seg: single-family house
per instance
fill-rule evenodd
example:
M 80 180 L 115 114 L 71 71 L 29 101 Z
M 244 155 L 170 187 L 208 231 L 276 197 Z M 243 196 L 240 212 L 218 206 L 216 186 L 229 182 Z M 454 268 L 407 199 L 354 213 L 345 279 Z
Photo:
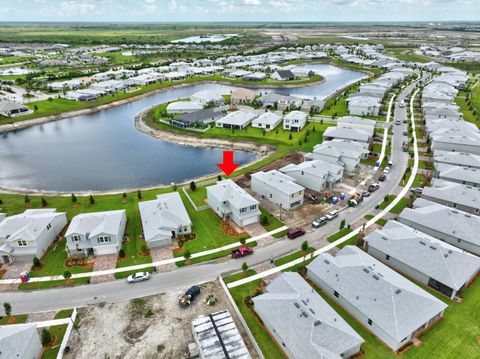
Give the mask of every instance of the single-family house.
M 367 131 L 369 133 L 373 134 L 375 129 L 376 121 L 355 116 L 345 116 L 337 119 L 337 127 L 346 128 L 356 128 Z
M 413 204 L 413 209 L 405 208 L 398 218 L 400 222 L 459 248 L 480 256 L 480 238 L 477 233 L 480 233 L 480 217 L 469 213 L 463 212 L 457 209 L 448 207 L 423 199 L 416 199 Z
M 305 155 L 306 159 L 313 160 L 320 160 L 343 166 L 345 171 L 349 172 L 357 168 L 361 160 L 367 158 L 369 152 L 366 144 L 354 141 L 340 140 L 333 140 L 331 141 L 326 141 L 320 144 L 314 146 L 312 153 Z
M 241 88 L 235 88 L 231 93 L 231 103 L 233 104 L 237 104 L 250 103 L 255 100 L 256 96 L 256 95 L 255 91 L 249 89 Z
M 267 172 L 260 171 L 251 175 L 251 189 L 262 197 L 268 200 L 274 204 L 284 209 L 288 210 L 296 208 L 303 204 L 304 191 L 303 187 L 295 183 L 295 179 L 276 170 L 272 170 Z
M 266 293 L 253 298 L 254 310 L 268 329 L 271 335 L 278 342 L 278 346 L 292 359 L 309 358 L 350 358 L 359 352 L 364 341 L 336 311 L 297 273 L 285 272 L 271 282 L 266 289 Z
M 192 321 L 192 328 L 193 336 L 199 352 L 199 357 L 203 359 L 225 358 L 246 359 L 251 359 L 249 352 L 235 323 L 228 310 L 225 309 L 220 311 L 206 315 L 201 315 Z
M 431 184 L 432 186 L 423 188 L 422 198 L 448 207 L 455 208 L 461 211 L 477 215 L 480 215 L 480 188 L 476 188 L 458 183 L 433 178 Z
M 111 93 L 123 90 L 125 86 L 123 81 L 119 80 L 107 80 L 100 82 L 91 84 L 90 87 L 91 89 L 101 91 L 107 93 Z
M 211 109 L 203 109 L 192 112 L 188 113 L 178 117 L 173 117 L 170 121 L 172 125 L 183 128 L 187 128 L 194 127 L 200 124 L 203 125 L 207 125 L 214 122 L 219 119 L 223 117 L 222 112 Z
M 366 116 L 379 116 L 380 106 L 381 108 L 381 101 L 377 98 L 373 97 L 359 96 L 354 97 L 349 97 L 347 100 L 348 106 L 348 110 L 349 114 L 353 115 Z
M 143 236 L 149 248 L 165 246 L 171 245 L 173 240 L 178 236 L 191 233 L 192 229 L 192 223 L 180 196 L 177 192 L 158 195 L 156 200 L 139 202 L 139 207 L 143 230 Z
M 480 155 L 471 154 L 471 153 L 458 152 L 454 152 L 442 151 L 438 150 L 434 152 L 434 161 L 435 165 L 442 164 L 461 166 L 463 167 L 480 169 Z
M 16 324 L 14 325 L 6 325 L 0 326 L 0 358 L 9 359 L 38 359 L 41 357 L 42 347 L 37 329 L 37 324 Z
M 274 79 L 280 81 L 290 81 L 295 79 L 295 75 L 294 74 L 291 70 L 285 69 L 278 69 L 270 76 Z
M 207 187 L 207 200 L 208 204 L 219 217 L 223 220 L 231 219 L 234 222 L 241 227 L 258 222 L 259 222 L 260 218 L 259 202 L 234 182 L 229 179 L 220 181 L 215 185 Z
M 252 121 L 251 125 L 255 128 L 261 128 L 268 132 L 276 128 L 282 121 L 282 116 L 279 114 L 272 112 L 268 111 L 263 113 Z
M 197 92 L 190 96 L 190 99 L 194 102 L 196 102 L 204 106 L 211 104 L 217 105 L 222 105 L 223 103 L 223 97 L 218 94 L 212 91 L 208 90 L 203 90 Z
M 195 112 L 203 109 L 203 105 L 197 102 L 189 101 L 177 101 L 168 104 L 166 110 L 168 114 L 187 113 Z
M 115 210 L 112 211 L 85 213 L 77 215 L 73 218 L 65 234 L 67 246 L 67 251 L 73 256 L 77 256 L 113 254 L 118 253 L 121 247 L 124 237 L 127 219 L 125 210 Z
M 458 183 L 474 187 L 480 187 L 480 169 L 478 168 L 459 166 L 449 164 L 441 163 L 437 163 L 433 175 L 436 179 L 437 178 L 444 180 Z
M 415 280 L 439 291 L 453 300 L 461 290 L 473 282 L 480 270 L 480 258 L 457 248 L 451 245 L 396 221 L 389 221 L 384 227 L 371 233 L 364 238 L 367 252 L 383 263 L 403 274 L 407 275 Z
M 468 134 L 455 136 L 456 135 L 440 135 L 432 138 L 431 145 L 431 149 L 434 151 L 440 150 L 447 151 L 451 151 L 471 153 L 476 155 L 480 155 L 480 133 L 476 132 L 472 132 Z
M 307 276 L 333 300 L 341 306 L 393 350 L 397 351 L 408 344 L 416 337 L 433 325 L 442 317 L 447 305 L 357 247 L 348 245 L 344 247 L 334 256 L 328 253 L 323 253 L 307 266 Z
M 29 111 L 28 107 L 18 103 L 6 100 L 0 100 L 0 115 L 4 116 L 9 117 L 15 116 L 27 113 Z
M 368 146 L 372 143 L 373 139 L 373 129 L 367 130 L 355 127 L 333 127 L 333 126 L 326 129 L 323 134 L 323 141 L 340 140 L 346 140 L 358 142 L 362 143 Z
M 237 129 L 241 130 L 245 128 L 252 123 L 253 120 L 258 117 L 259 112 L 252 110 L 243 109 L 231 112 L 216 121 L 216 127 L 222 128 L 233 129 Z
M 27 263 L 31 263 L 34 257 L 41 258 L 45 253 L 54 240 L 58 239 L 63 229 L 67 224 L 66 214 L 62 212 L 56 212 L 56 209 L 29 209 L 20 214 L 7 217 L 0 223 L 0 258 L 3 263 L 12 263 L 16 262 Z
M 332 189 L 342 180 L 344 169 L 342 165 L 320 160 L 313 160 L 311 161 L 306 161 L 299 164 L 290 164 L 280 169 L 280 171 L 295 179 L 297 183 L 305 187 L 314 191 L 320 191 L 325 188 Z
M 288 131 L 297 132 L 301 131 L 306 124 L 307 122 L 307 114 L 301 111 L 293 111 L 284 116 L 283 121 L 283 129 Z

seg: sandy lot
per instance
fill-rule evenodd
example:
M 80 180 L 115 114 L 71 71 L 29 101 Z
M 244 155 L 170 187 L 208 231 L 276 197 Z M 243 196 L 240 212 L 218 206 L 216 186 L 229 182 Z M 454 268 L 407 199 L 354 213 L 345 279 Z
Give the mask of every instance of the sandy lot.
M 90 359 L 95 358 L 104 359 L 183 358 L 188 356 L 188 344 L 194 341 L 191 329 L 191 321 L 200 315 L 211 313 L 227 308 L 235 320 L 247 346 L 250 350 L 252 357 L 256 358 L 252 346 L 220 285 L 217 281 L 201 285 L 201 294 L 189 308 L 180 308 L 176 302 L 183 292 L 168 292 L 145 298 L 110 304 L 99 305 L 81 309 L 79 313 L 81 319 L 78 333 L 73 331 L 68 344 L 73 351 L 63 357 L 67 359 Z M 204 302 L 205 298 L 213 293 L 217 299 L 217 305 L 208 307 Z M 149 310 L 154 313 L 152 317 L 145 317 Z

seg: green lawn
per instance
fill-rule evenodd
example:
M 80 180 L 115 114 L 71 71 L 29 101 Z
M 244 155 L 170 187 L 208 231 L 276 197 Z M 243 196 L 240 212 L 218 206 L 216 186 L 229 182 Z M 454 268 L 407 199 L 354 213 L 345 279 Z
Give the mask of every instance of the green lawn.
M 287 255 L 274 260 L 274 262 L 275 266 L 279 266 L 297 259 L 303 257 L 304 255 L 303 251 L 299 250 L 300 251 L 297 251 Z M 313 253 L 316 250 L 312 247 L 309 247 L 306 252 L 305 254 Z
M 223 280 L 225 283 L 229 283 L 234 282 L 238 280 L 240 280 L 244 278 L 249 277 L 256 274 L 256 271 L 252 269 L 248 268 L 245 274 L 243 271 L 242 271 L 229 276 L 223 278 Z
M 480 124 L 479 122 L 480 118 L 480 85 L 477 85 L 471 92 L 471 99 L 472 107 L 469 106 L 465 97 L 467 93 L 463 90 L 459 91 L 457 96 L 455 99 L 456 104 L 460 107 L 460 110 L 464 116 L 464 120 L 476 124 L 478 128 Z M 471 110 L 476 109 L 476 114 Z
M 61 343 L 64 337 L 68 325 L 64 324 L 66 325 L 53 326 L 48 328 L 49 331 L 53 339 L 54 337 L 55 339 L 55 343 L 51 346 L 46 348 L 43 354 L 42 359 L 56 359 L 60 348 Z
M 401 198 L 399 202 L 390 210 L 390 213 L 397 214 L 399 214 L 406 207 L 410 204 L 410 199 L 408 198 Z M 396 196 L 394 195 L 388 195 L 388 201 L 384 201 L 379 205 L 379 209 L 385 209 L 393 200 Z
M 344 228 L 338 232 L 328 237 L 327 236 L 327 241 L 331 243 L 334 242 L 339 239 L 351 232 L 352 232 L 352 230 L 346 227 Z
M 266 210 L 262 207 L 260 207 L 261 215 L 262 218 L 266 216 L 268 219 L 268 223 L 267 225 L 263 225 L 266 231 L 269 232 L 276 229 L 281 227 L 285 224 L 278 219 L 278 218 L 271 214 Z M 275 238 L 279 238 L 283 236 L 285 231 L 283 231 L 273 235 Z M 279 237 L 277 236 L 281 234 L 283 234 Z
M 387 48 L 387 52 L 388 52 L 400 60 L 413 62 L 426 63 L 432 61 L 432 59 L 428 57 L 423 55 L 417 54 L 413 51 L 417 50 L 414 48 Z
M 375 222 L 377 224 L 383 227 L 383 226 L 389 221 L 383 218 L 381 218 Z M 373 218 L 374 216 L 369 214 L 367 215 L 364 216 L 364 217 L 367 221 Z
M 14 321 L 13 324 L 21 324 L 25 323 L 28 318 L 28 314 L 22 314 L 18 315 L 13 315 L 10 317 L 3 316 L 5 317 L 0 317 L 0 325 L 8 325 L 10 320 Z
M 70 318 L 73 312 L 73 309 L 64 309 L 66 310 L 62 310 L 56 313 L 54 319 L 59 319 Z
M 188 187 L 187 192 L 189 196 L 195 204 L 197 206 L 202 206 L 206 204 L 206 200 L 207 196 L 206 186 L 197 185 L 197 187 L 195 191 L 191 191 L 190 187 L 189 189 Z

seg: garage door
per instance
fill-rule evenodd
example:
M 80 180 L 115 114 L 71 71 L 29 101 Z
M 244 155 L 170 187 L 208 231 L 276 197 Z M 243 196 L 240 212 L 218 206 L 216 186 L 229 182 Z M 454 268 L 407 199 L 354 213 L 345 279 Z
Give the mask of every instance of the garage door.
M 259 217 L 257 216 L 252 216 L 252 217 L 244 219 L 242 222 L 243 222 L 243 226 L 244 226 L 255 223 L 259 221 Z

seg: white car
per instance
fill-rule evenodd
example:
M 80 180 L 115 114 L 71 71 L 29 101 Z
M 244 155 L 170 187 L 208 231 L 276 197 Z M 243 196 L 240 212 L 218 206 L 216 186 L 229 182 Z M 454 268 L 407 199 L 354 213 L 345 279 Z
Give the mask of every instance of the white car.
M 138 272 L 129 276 L 128 275 L 127 282 L 130 283 L 134 283 L 149 280 L 150 278 L 150 273 L 146 272 Z
M 389 174 L 390 170 L 391 170 L 389 166 L 388 166 L 384 168 L 383 173 L 383 174 L 387 175 L 385 174 Z
M 334 219 L 335 218 L 339 215 L 339 212 L 336 210 L 332 211 L 329 211 L 331 212 L 327 213 L 326 217 L 329 221 Z

